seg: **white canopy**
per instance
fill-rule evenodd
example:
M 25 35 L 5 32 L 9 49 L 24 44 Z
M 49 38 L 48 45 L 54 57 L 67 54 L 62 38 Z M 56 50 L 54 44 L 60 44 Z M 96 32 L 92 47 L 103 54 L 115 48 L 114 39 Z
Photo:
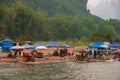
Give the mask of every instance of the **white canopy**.
M 25 49 L 25 47 L 17 45 L 18 46 L 14 46 L 9 49 Z
M 39 46 L 34 49 L 39 50 L 44 50 L 49 49 L 47 47 L 43 46 Z

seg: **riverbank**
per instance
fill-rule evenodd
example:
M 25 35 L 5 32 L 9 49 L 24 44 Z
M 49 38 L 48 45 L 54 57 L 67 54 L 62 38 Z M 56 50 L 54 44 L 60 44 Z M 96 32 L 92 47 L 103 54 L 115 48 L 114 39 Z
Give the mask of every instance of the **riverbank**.
M 39 58 L 35 59 L 39 62 L 43 62 L 41 63 L 45 62 L 43 63 L 48 62 L 64 62 L 68 59 L 73 57 L 71 56 L 67 56 L 63 57 L 57 56 L 50 56 L 50 54 L 54 52 L 56 49 L 57 48 L 50 48 L 46 50 L 42 50 L 40 51 L 44 53 L 44 54 L 43 58 Z M 0 62 L 14 63 L 18 62 L 18 59 L 16 58 L 7 58 L 8 53 L 0 53 Z M 85 49 L 88 47 L 86 46 L 76 46 L 73 48 L 68 48 L 68 52 L 72 53 L 74 50 L 80 50 Z
M 41 58 L 36 58 L 36 62 L 42 63 L 46 63 L 59 62 L 65 62 L 69 59 L 72 59 L 72 56 L 67 57 L 69 56 L 65 57 L 53 56 L 49 56 Z M 0 63 L 4 62 L 7 63 L 17 63 L 21 60 L 20 59 L 16 58 L 0 58 Z

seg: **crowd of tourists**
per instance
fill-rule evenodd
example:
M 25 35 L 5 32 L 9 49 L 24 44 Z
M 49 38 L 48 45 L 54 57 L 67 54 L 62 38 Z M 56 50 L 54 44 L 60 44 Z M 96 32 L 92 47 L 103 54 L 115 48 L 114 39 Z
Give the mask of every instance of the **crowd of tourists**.
M 90 50 L 86 49 L 88 50 L 75 51 L 74 54 L 75 57 L 73 58 L 77 61 L 89 61 L 102 60 L 113 60 L 114 59 L 115 60 L 120 58 L 120 52 L 112 51 L 111 50 L 109 51 L 105 50 L 107 51 L 92 50 Z
M 11 58 L 20 58 L 22 60 L 20 61 L 29 62 L 30 61 L 35 62 L 36 60 L 34 59 L 39 58 L 43 58 L 43 54 L 44 53 L 33 50 L 23 49 L 18 49 L 16 50 L 11 50 L 8 52 L 8 56 L 6 57 Z
M 62 57 L 67 56 L 71 56 L 71 54 L 68 50 L 67 48 L 62 48 L 56 47 L 56 49 L 52 54 L 52 56 L 58 56 Z
M 87 50 L 73 50 L 73 51 L 71 54 L 68 50 L 70 49 L 64 48 L 55 47 L 57 48 L 52 52 L 51 52 L 50 56 L 60 56 L 58 57 L 72 56 L 75 61 L 88 61 L 103 60 L 110 60 L 115 59 L 113 60 L 120 59 L 120 52 L 109 50 L 105 50 L 105 51 L 90 49 L 92 50 L 85 49 Z M 22 57 L 20 58 L 24 60 L 23 61 L 27 62 L 30 61 L 35 61 L 35 58 L 43 58 L 43 55 L 44 53 L 36 51 L 37 50 L 30 50 L 25 49 L 21 50 L 18 50 L 10 51 L 8 55 L 8 57 L 14 57 L 12 58 L 16 57 L 14 58 L 18 57 Z

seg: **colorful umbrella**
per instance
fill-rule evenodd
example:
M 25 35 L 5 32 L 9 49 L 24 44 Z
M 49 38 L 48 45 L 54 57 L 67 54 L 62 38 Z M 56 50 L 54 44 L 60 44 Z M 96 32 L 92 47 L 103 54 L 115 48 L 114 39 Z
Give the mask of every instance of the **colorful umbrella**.
M 49 49 L 47 47 L 43 46 L 39 46 L 34 49 L 39 50 L 44 50 Z
M 9 49 L 15 49 L 13 50 L 20 49 L 25 49 L 25 47 L 21 46 L 17 45 L 19 46 L 14 46 Z
M 109 46 L 104 44 L 102 45 L 100 45 L 100 47 L 105 48 L 109 48 Z

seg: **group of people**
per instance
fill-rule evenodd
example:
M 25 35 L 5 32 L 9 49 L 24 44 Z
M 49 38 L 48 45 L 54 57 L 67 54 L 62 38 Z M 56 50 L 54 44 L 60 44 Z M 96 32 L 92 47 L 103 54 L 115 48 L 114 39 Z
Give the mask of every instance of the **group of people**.
M 66 48 L 61 48 L 61 50 L 58 46 L 56 49 L 52 54 L 52 56 L 58 56 L 63 57 L 68 55 L 69 57 L 71 54 L 72 53 L 68 52 L 68 49 Z
M 74 53 L 75 59 L 77 61 L 84 61 L 97 60 L 107 60 L 116 59 L 120 58 L 120 52 L 106 52 L 108 51 L 105 52 L 92 50 L 86 51 L 88 50 L 80 50 L 82 51 L 77 51 L 77 53 Z
M 86 50 L 73 51 L 73 53 L 70 53 L 67 48 L 62 48 L 56 47 L 56 48 L 53 53 L 49 55 L 56 56 L 61 56 L 59 57 L 69 56 L 73 56 L 74 60 L 79 61 L 84 61 L 99 60 L 105 60 L 118 59 L 119 58 L 120 60 L 120 52 L 108 51 L 104 51 L 94 50 L 90 50 L 86 49 Z M 28 53 L 24 52 L 24 50 L 14 50 L 14 54 L 13 56 L 11 51 L 8 56 L 9 57 L 16 57 L 21 56 L 19 57 L 25 58 L 23 59 L 27 62 L 28 61 L 35 61 L 35 58 L 43 58 L 43 54 L 45 53 L 39 52 L 34 50 Z
M 34 62 L 35 60 L 35 58 L 43 58 L 44 53 L 40 51 L 33 50 L 25 49 L 17 49 L 13 50 L 10 50 L 7 57 L 10 58 L 18 58 L 25 62 L 29 62 L 30 61 Z M 54 56 L 58 56 L 63 57 L 68 55 L 69 56 L 71 55 L 70 51 L 69 53 L 67 48 L 62 48 L 56 47 L 55 51 L 50 55 Z
M 18 50 L 13 50 L 9 52 L 8 57 L 9 58 L 19 58 L 17 57 L 21 58 L 21 60 L 25 62 L 29 62 L 30 61 L 35 62 L 35 58 L 42 58 L 43 57 L 43 53 L 35 51 L 36 50 L 30 50 L 24 49 L 26 50 L 22 49 L 16 49 Z

